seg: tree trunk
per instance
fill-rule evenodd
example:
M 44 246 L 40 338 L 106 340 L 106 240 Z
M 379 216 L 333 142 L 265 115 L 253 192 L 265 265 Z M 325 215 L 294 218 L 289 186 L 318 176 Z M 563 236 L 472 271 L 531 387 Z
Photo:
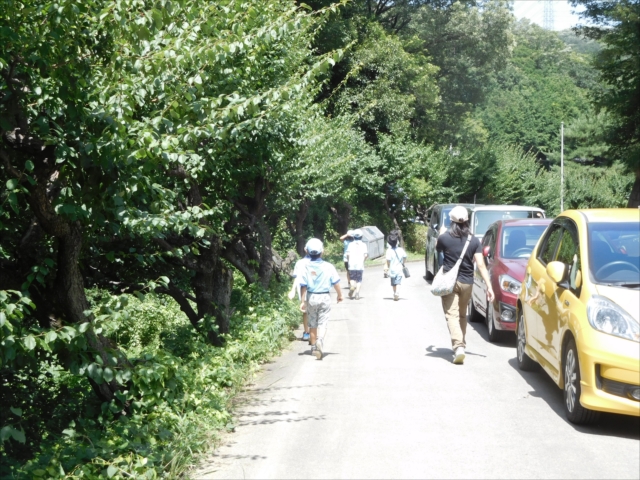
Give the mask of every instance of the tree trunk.
M 82 248 L 82 231 L 79 222 L 72 222 L 56 213 L 51 201 L 59 173 L 56 169 L 55 146 L 45 144 L 39 139 L 27 136 L 25 132 L 17 128 L 3 135 L 4 142 L 11 147 L 13 155 L 6 151 L 1 151 L 3 160 L 8 171 L 18 178 L 22 168 L 16 168 L 11 161 L 25 162 L 28 158 L 34 162 L 34 175 L 35 183 L 23 183 L 28 192 L 26 199 L 42 230 L 57 240 L 57 268 L 52 305 L 63 321 L 78 325 L 93 320 L 83 312 L 89 310 L 89 304 L 85 294 L 83 278 L 78 265 Z M 129 365 L 125 355 L 121 352 L 104 336 L 96 333 L 90 327 L 85 334 L 88 345 L 99 354 L 105 365 L 110 365 L 113 357 L 117 358 L 117 366 L 124 367 Z M 119 388 L 116 381 L 97 383 L 93 380 L 89 379 L 94 390 L 101 400 L 111 402 Z
M 331 210 L 337 222 L 337 229 L 340 234 L 345 234 L 349 230 L 350 222 L 351 222 L 350 218 L 353 207 L 349 203 L 343 202 L 331 208 Z
M 271 233 L 263 218 L 259 218 L 256 224 L 261 239 L 260 258 L 259 270 L 258 274 L 259 280 L 263 288 L 267 289 L 269 286 L 273 272 L 272 241 Z
M 299 256 L 304 256 L 304 249 L 306 241 L 304 234 L 304 224 L 309 208 L 309 200 L 305 199 L 300 205 L 298 210 L 296 213 L 295 230 L 296 250 Z
M 636 174 L 636 178 L 632 188 L 627 207 L 630 208 L 636 208 L 640 207 L 640 169 L 637 169 L 635 173 Z
M 396 217 L 393 211 L 392 211 L 389 199 L 388 186 L 385 186 L 385 194 L 384 203 L 385 209 L 388 215 L 392 221 L 394 228 L 399 234 L 400 246 L 404 247 L 404 241 L 401 228 L 400 227 Z

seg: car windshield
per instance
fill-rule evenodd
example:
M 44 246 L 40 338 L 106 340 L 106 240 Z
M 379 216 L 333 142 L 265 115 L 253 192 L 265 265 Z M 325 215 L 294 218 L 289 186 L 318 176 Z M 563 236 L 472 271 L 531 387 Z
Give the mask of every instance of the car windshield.
M 544 218 L 544 214 L 540 211 L 536 210 L 525 210 L 515 211 L 506 209 L 504 210 L 492 210 L 476 211 L 473 229 L 473 233 L 480 236 L 484 235 L 489 226 L 493 223 L 499 220 L 535 218 Z
M 502 228 L 501 249 L 500 254 L 502 258 L 510 259 L 521 258 L 529 258 L 532 251 L 541 235 L 546 230 L 546 225 L 530 225 L 526 226 L 514 226 Z
M 636 222 L 608 223 L 592 223 L 588 224 L 589 240 L 589 260 L 591 273 L 596 283 L 635 286 L 640 283 L 640 223 Z
M 454 208 L 453 207 L 449 207 L 447 208 L 443 208 L 441 212 L 442 218 L 442 224 L 447 228 L 449 228 L 451 221 L 449 215 L 450 211 Z

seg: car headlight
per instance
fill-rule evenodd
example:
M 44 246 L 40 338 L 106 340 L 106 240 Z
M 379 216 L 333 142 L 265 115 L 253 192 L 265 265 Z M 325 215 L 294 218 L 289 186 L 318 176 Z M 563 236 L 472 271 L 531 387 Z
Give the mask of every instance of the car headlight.
M 499 276 L 499 283 L 502 290 L 508 292 L 518 295 L 521 291 L 521 282 L 508 275 L 504 274 Z
M 587 307 L 587 315 L 590 325 L 595 329 L 602 332 L 628 339 L 633 341 L 640 342 L 640 324 L 619 306 L 605 297 L 594 295 L 589 301 Z

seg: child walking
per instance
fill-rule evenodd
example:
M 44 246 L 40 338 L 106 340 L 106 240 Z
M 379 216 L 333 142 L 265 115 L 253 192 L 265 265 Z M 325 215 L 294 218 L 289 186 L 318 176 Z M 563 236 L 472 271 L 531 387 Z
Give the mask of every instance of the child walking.
M 390 233 L 388 240 L 388 246 L 386 253 L 386 261 L 385 272 L 390 278 L 393 294 L 394 301 L 399 301 L 399 287 L 402 280 L 404 263 L 407 256 L 405 251 L 402 247 L 398 246 L 398 236 L 394 231 Z
M 318 360 L 322 360 L 323 355 L 324 339 L 327 329 L 331 307 L 330 289 L 334 288 L 337 293 L 337 302 L 340 303 L 343 299 L 339 284 L 340 279 L 334 266 L 322 259 L 323 245 L 319 239 L 313 238 L 307 244 L 306 248 L 310 258 L 304 269 L 300 283 L 302 300 L 300 307 L 301 311 L 307 313 L 310 330 L 310 342 L 312 346 L 312 353 Z

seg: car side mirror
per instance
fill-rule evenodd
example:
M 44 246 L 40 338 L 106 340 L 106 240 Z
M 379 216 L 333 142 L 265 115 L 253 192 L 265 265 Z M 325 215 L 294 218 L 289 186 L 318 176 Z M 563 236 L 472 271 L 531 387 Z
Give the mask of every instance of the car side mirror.
M 483 256 L 486 257 L 490 257 L 490 252 L 491 254 L 490 247 L 491 246 L 486 246 L 484 247 L 483 248 Z
M 557 261 L 551 261 L 547 266 L 546 271 L 551 280 L 559 286 L 566 289 L 569 288 L 569 285 L 565 278 L 566 267 L 564 263 Z

